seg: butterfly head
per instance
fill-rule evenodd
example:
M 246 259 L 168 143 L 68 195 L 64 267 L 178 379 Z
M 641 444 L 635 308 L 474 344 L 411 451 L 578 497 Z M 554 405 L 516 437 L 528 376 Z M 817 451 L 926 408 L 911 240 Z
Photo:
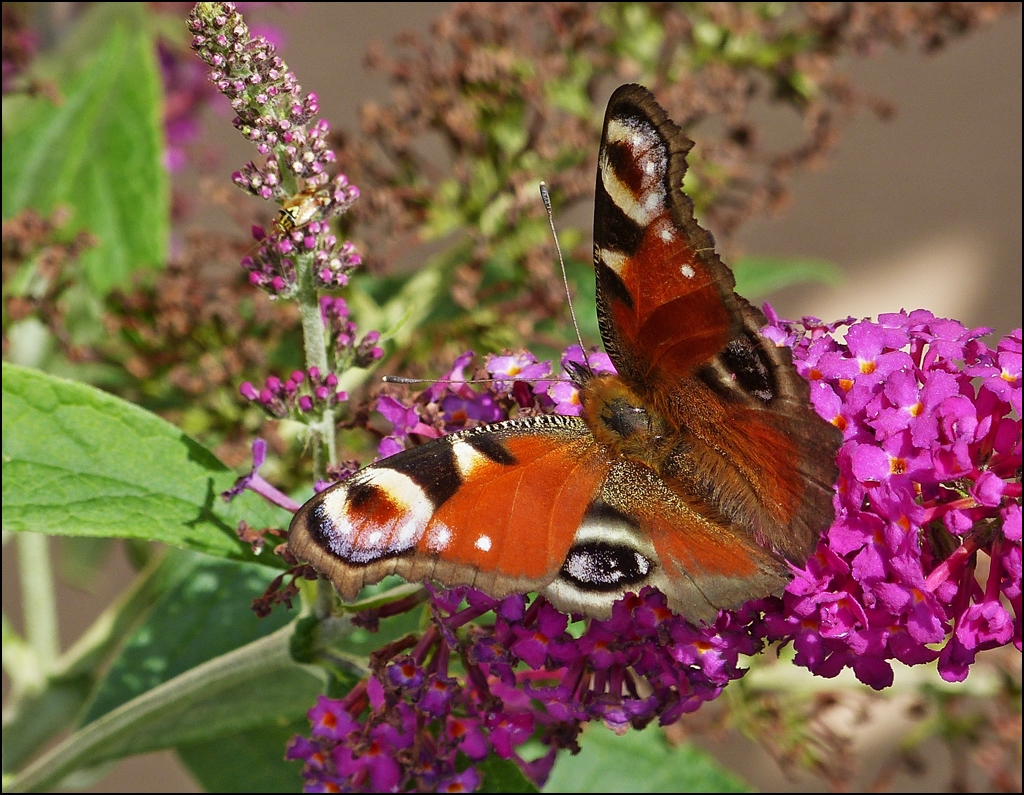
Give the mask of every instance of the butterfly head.
M 579 362 L 570 359 L 565 362 L 564 367 L 566 373 L 574 385 L 582 390 L 594 375 L 594 373 L 587 361 Z

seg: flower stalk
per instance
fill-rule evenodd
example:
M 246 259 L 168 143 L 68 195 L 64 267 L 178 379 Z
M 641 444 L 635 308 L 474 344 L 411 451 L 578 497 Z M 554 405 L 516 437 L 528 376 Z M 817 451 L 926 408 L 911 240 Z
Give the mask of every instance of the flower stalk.
M 301 254 L 297 259 L 297 276 L 298 286 L 296 297 L 300 310 L 305 358 L 307 368 L 316 368 L 322 372 L 329 372 L 327 339 L 323 323 L 318 292 L 315 284 L 313 254 Z M 309 423 L 314 461 L 313 469 L 316 479 L 326 479 L 327 465 L 338 463 L 335 436 L 336 410 L 334 406 L 324 406 L 319 422 Z
M 329 219 L 345 213 L 360 193 L 343 174 L 328 174 L 336 156 L 326 143 L 329 126 L 325 120 L 314 120 L 319 110 L 317 94 L 304 94 L 293 73 L 264 38 L 252 36 L 233 3 L 197 3 L 188 19 L 193 48 L 210 67 L 210 79 L 229 99 L 236 116 L 233 123 L 265 159 L 261 166 L 251 162 L 232 176 L 235 183 L 253 196 L 278 203 L 278 218 L 270 231 L 255 226 L 252 234 L 259 244 L 257 253 L 242 260 L 251 284 L 276 298 L 296 300 L 301 314 L 306 371 L 338 380 L 332 370 L 351 361 L 356 344 L 351 334 L 328 337 L 331 319 L 322 312 L 321 294 L 346 286 L 349 272 L 362 262 L 351 243 L 341 242 L 331 233 Z M 273 394 L 261 401 L 267 409 L 276 397 L 307 426 L 314 457 L 315 479 L 325 480 L 329 466 L 337 462 L 335 427 L 344 393 L 319 394 L 326 384 L 313 384 L 311 378 L 305 394 L 296 389 L 284 396 Z M 261 396 L 251 384 L 242 384 L 242 395 L 252 400 Z

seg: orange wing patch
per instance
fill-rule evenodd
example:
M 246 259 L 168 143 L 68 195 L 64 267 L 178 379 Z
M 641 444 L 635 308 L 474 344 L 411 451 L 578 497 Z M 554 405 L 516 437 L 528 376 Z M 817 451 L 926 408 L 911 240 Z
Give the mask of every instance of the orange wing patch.
M 563 562 L 587 508 L 598 493 L 608 468 L 594 453 L 594 439 L 584 437 L 573 443 L 547 436 L 515 435 L 502 441 L 517 463 L 510 466 L 492 461 L 477 453 L 478 459 L 456 456 L 460 464 L 470 458 L 472 465 L 462 472 L 463 482 L 459 490 L 434 513 L 419 551 L 436 554 L 455 564 L 471 566 L 484 573 L 500 571 L 502 576 L 537 581 L 554 577 Z
M 613 467 L 601 496 L 603 500 L 631 518 L 652 543 L 660 572 L 652 577 L 652 582 L 668 596 L 671 609 L 695 620 L 712 621 L 718 610 L 738 607 L 755 596 L 780 593 L 790 579 L 787 567 L 767 550 L 760 548 L 745 530 L 718 517 L 706 516 L 707 508 L 690 506 L 657 475 L 644 467 L 622 463 Z

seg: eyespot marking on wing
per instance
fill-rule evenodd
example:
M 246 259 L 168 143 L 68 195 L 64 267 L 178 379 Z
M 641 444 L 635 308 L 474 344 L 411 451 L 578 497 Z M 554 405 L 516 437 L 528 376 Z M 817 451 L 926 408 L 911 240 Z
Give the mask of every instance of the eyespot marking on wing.
M 602 542 L 573 546 L 560 572 L 561 577 L 572 582 L 577 588 L 596 591 L 609 590 L 617 590 L 646 580 L 651 570 L 651 562 L 634 549 L 607 544 Z
M 356 563 L 365 563 L 411 549 L 422 535 L 435 508 L 423 489 L 409 476 L 383 465 L 365 470 L 343 486 L 325 494 L 313 510 L 309 528 L 314 536 L 335 555 Z
M 578 530 L 559 575 L 566 585 L 575 590 L 599 592 L 616 591 L 645 582 L 651 574 L 655 555 L 653 547 L 630 519 L 604 503 L 598 502 L 591 506 Z
M 346 513 L 346 504 L 349 494 L 349 489 L 347 485 L 344 487 L 333 489 L 322 496 L 321 500 L 312 511 L 314 529 L 318 535 L 326 537 L 332 535 L 344 537 L 350 535 L 354 530 L 353 526 L 345 519 Z

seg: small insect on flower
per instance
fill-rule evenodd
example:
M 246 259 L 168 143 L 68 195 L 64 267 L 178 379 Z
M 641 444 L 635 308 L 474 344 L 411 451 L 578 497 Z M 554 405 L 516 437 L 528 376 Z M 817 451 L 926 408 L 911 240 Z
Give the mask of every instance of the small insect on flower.
M 319 190 L 316 186 L 307 186 L 304 190 L 288 199 L 284 202 L 279 210 L 275 225 L 276 229 L 282 234 L 287 234 L 312 222 L 323 209 L 328 205 L 330 200 L 326 196 L 320 195 Z

